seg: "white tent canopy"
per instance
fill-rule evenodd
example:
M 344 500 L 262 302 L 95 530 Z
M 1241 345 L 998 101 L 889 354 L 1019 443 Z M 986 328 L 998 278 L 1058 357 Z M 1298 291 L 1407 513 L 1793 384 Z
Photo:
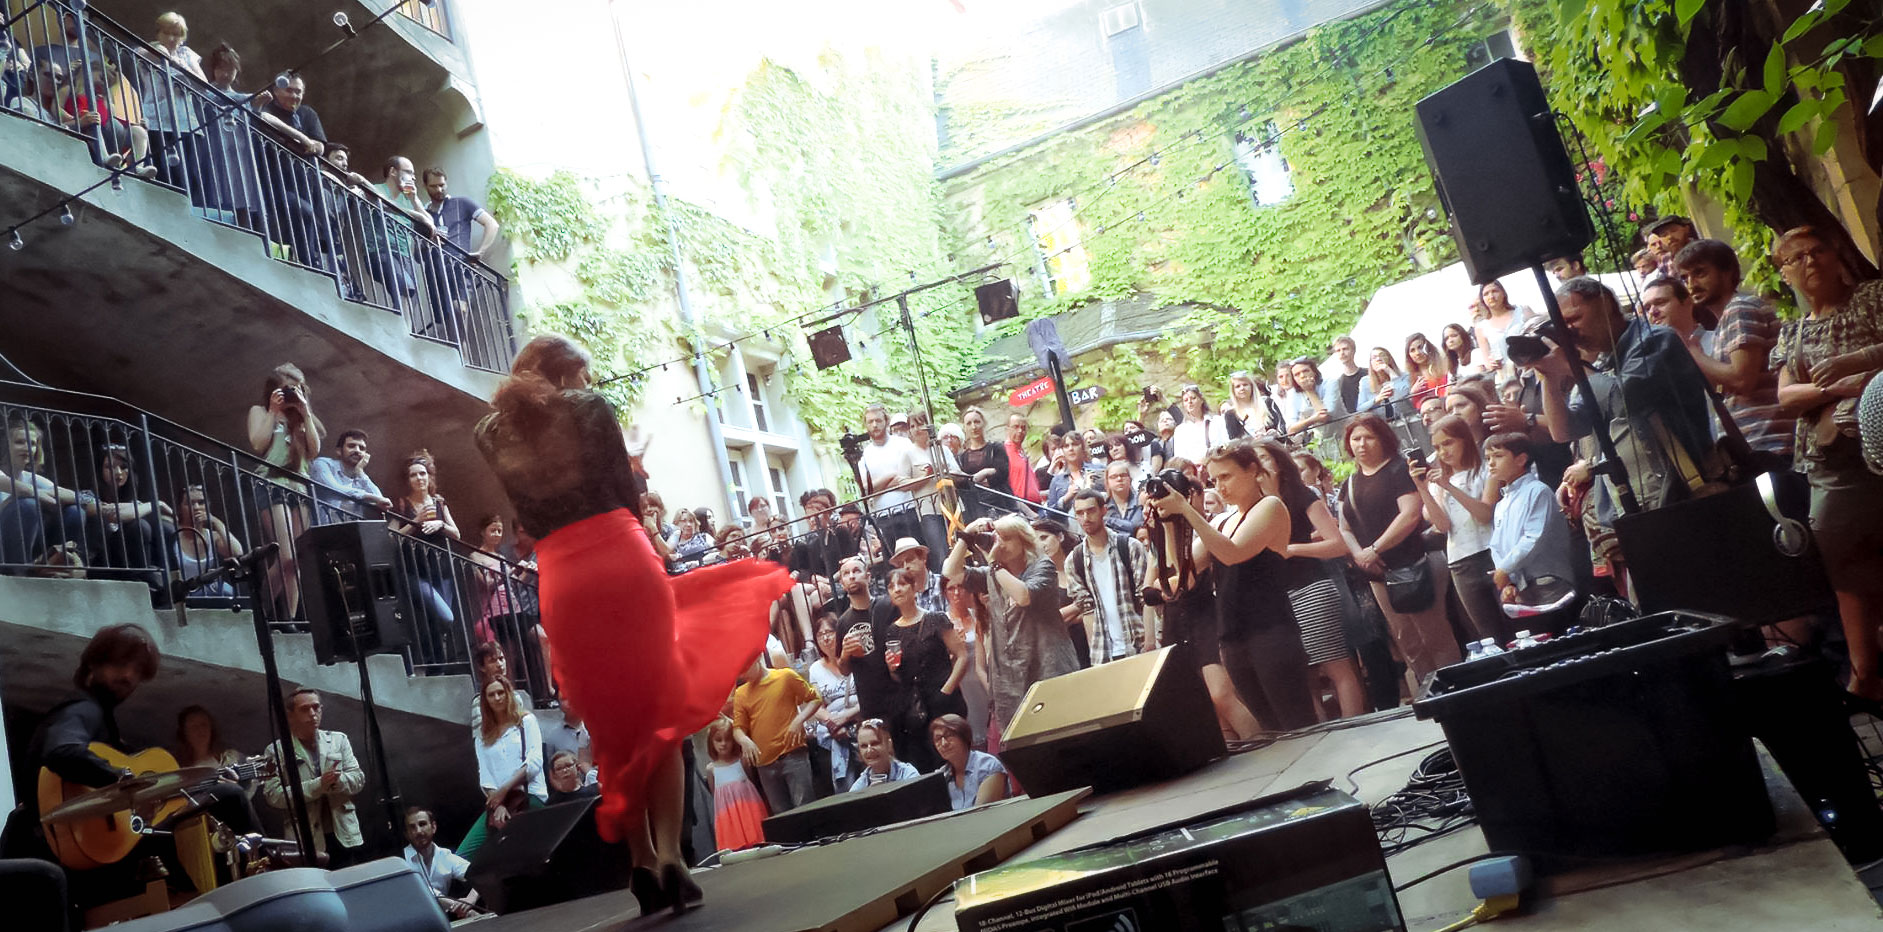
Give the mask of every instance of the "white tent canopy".
M 1440 269 L 1378 290 L 1350 334 L 1357 345 L 1356 363 L 1363 368 L 1372 347 L 1385 347 L 1400 366 L 1404 366 L 1404 348 L 1408 335 L 1422 332 L 1436 347 L 1440 342 L 1442 329 L 1449 323 L 1471 324 L 1471 304 L 1478 293 L 1461 262 Z M 1546 308 L 1533 273 L 1527 270 L 1499 278 L 1513 303 L 1543 313 Z M 1594 276 L 1616 291 L 1625 309 L 1630 304 L 1630 289 L 1638 291 L 1637 277 L 1632 272 L 1603 274 Z M 1331 377 L 1340 370 L 1337 362 L 1323 364 L 1324 376 Z M 1548 280 L 1555 286 L 1553 275 Z

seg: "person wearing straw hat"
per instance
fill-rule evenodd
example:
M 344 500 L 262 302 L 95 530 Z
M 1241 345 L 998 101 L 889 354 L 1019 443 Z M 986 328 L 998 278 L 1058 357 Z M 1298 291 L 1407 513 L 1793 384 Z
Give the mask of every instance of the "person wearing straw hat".
M 894 568 L 908 569 L 913 575 L 916 583 L 916 602 L 923 612 L 947 612 L 947 603 L 942 591 L 941 575 L 928 572 L 930 550 L 914 537 L 904 537 L 897 540 L 888 562 Z

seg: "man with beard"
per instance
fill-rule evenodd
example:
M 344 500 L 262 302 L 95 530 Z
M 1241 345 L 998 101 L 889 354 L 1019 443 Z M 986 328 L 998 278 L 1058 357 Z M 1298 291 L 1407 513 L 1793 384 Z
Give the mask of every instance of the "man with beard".
M 392 503 L 364 471 L 371 458 L 367 448 L 368 436 L 363 430 L 351 429 L 340 433 L 335 448 L 336 456 L 320 456 L 310 465 L 310 475 L 318 484 L 316 488 L 317 499 L 324 505 L 350 511 L 346 502 L 359 502 L 380 509 L 389 508 Z

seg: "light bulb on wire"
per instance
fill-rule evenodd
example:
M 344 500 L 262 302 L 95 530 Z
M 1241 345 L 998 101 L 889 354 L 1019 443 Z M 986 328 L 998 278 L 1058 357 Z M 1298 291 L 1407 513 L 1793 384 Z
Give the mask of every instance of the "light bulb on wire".
M 11 234 L 8 245 L 14 251 L 18 251 L 23 250 L 25 244 L 23 239 L 18 230 L 13 230 Z
M 61 206 L 61 211 L 59 221 L 62 225 L 69 226 L 75 224 L 76 219 L 69 205 Z

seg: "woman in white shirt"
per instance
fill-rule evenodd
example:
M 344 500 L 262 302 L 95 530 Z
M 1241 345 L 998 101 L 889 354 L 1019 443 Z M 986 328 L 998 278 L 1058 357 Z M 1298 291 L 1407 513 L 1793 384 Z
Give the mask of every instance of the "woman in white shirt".
M 817 615 L 814 624 L 814 641 L 819 656 L 806 667 L 806 678 L 823 700 L 823 705 L 807 725 L 811 738 L 829 752 L 833 787 L 846 787 L 853 781 L 859 768 L 853 726 L 861 711 L 853 678 L 840 667 L 841 639 L 838 634 L 836 617 L 827 612 Z
M 1221 416 L 1211 413 L 1199 387 L 1195 385 L 1186 385 L 1181 390 L 1179 403 L 1184 415 L 1182 422 L 1176 425 L 1171 440 L 1170 455 L 1195 463 L 1202 462 L 1210 449 L 1227 441 L 1230 437 Z
M 1495 506 L 1501 490 L 1490 481 L 1470 426 L 1461 417 L 1448 415 L 1434 422 L 1430 430 L 1437 463 L 1433 466 L 1409 461 L 1411 475 L 1420 492 L 1425 519 L 1447 536 L 1447 558 L 1452 579 L 1478 638 L 1492 638 L 1502 645 L 1511 635 L 1492 576 L 1493 568 L 1489 547 Z
M 541 730 L 534 715 L 524 707 L 507 677 L 493 677 L 483 687 L 480 704 L 481 719 L 474 732 L 480 787 L 486 794 L 485 811 L 467 832 L 456 853 L 470 861 L 490 831 L 502 832 L 510 817 L 522 811 L 545 807 L 548 793 L 543 763 Z

